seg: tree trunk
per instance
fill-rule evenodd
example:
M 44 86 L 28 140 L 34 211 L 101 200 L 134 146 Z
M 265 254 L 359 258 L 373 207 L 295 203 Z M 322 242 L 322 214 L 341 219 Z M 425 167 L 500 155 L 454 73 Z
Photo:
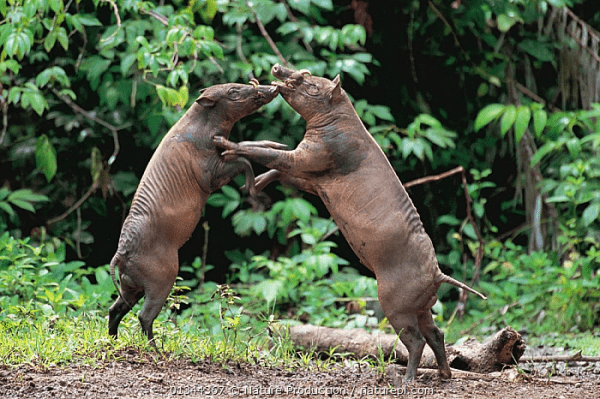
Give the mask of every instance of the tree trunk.
M 289 331 L 290 338 L 294 344 L 308 350 L 315 350 L 321 352 L 329 352 L 333 347 L 336 353 L 350 353 L 359 358 L 367 357 L 376 358 L 383 356 L 387 359 L 395 358 L 397 362 L 406 364 L 408 359 L 408 351 L 396 335 L 386 334 L 379 332 L 369 333 L 362 329 L 340 329 L 307 325 L 292 326 Z M 446 350 L 450 366 L 457 369 L 483 373 L 500 370 L 507 364 L 515 364 L 523 354 L 525 346 L 519 333 L 510 327 L 506 327 L 498 332 L 483 343 L 472 340 L 456 346 L 447 346 Z M 437 368 L 435 358 L 431 349 L 426 345 L 419 367 L 428 368 Z

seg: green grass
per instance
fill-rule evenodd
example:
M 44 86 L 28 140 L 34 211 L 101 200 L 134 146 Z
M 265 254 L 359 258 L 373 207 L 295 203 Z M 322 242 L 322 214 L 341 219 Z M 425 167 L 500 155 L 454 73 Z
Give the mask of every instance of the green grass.
M 583 356 L 600 356 L 600 334 L 587 332 L 586 333 L 558 334 L 549 334 L 542 337 L 533 337 L 529 338 L 527 344 L 530 346 L 550 346 L 563 347 L 570 352 L 581 351 Z
M 321 370 L 329 368 L 335 364 L 335 357 L 324 360 L 315 352 L 299 357 L 289 339 L 276 333 L 270 339 L 264 326 L 256 325 L 241 329 L 235 334 L 230 330 L 218 335 L 207 334 L 205 330 L 191 320 L 177 327 L 163 316 L 155 320 L 154 329 L 158 350 L 151 346 L 143 335 L 137 317 L 133 314 L 127 315 L 121 323 L 118 340 L 113 339 L 107 335 L 107 321 L 105 317 L 87 314 L 71 317 L 53 315 L 48 317 L 33 314 L 0 319 L 0 365 L 15 367 L 26 364 L 39 368 L 62 367 L 72 364 L 83 364 L 99 367 L 106 362 L 139 356 L 140 361 L 154 360 L 185 359 L 196 362 L 206 359 L 225 365 L 229 361 L 252 363 L 295 369 L 299 367 L 315 367 Z M 268 339 L 273 344 L 268 345 Z

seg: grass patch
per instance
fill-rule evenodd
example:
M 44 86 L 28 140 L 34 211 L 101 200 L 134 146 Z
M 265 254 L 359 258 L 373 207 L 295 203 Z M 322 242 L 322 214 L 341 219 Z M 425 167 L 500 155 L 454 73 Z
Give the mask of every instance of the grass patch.
M 29 314 L 11 315 L 0 320 L 0 334 L 3 338 L 0 342 L 0 364 L 12 367 L 27 365 L 42 369 L 57 367 L 66 367 L 73 364 L 83 364 L 94 367 L 100 367 L 107 362 L 137 359 L 141 362 L 186 359 L 192 362 L 199 362 L 206 359 L 226 366 L 230 361 L 281 367 L 290 370 L 305 368 L 328 369 L 336 363 L 337 356 L 325 359 L 315 352 L 299 355 L 291 342 L 286 336 L 275 333 L 275 337 L 269 338 L 264 324 L 256 323 L 234 332 L 225 330 L 219 335 L 208 335 L 206 329 L 189 319 L 183 324 L 176 326 L 163 315 L 155 321 L 154 328 L 158 351 L 150 345 L 142 333 L 136 315 L 132 312 L 124 318 L 119 329 L 119 337 L 115 340 L 107 335 L 107 317 L 84 313 L 74 317 L 42 314 L 43 312 L 30 312 Z
M 542 346 L 563 347 L 571 352 L 581 351 L 584 356 L 600 356 L 600 333 L 596 332 L 597 333 L 585 333 L 559 334 L 553 333 L 539 337 L 532 337 L 528 338 L 527 343 L 530 346 Z

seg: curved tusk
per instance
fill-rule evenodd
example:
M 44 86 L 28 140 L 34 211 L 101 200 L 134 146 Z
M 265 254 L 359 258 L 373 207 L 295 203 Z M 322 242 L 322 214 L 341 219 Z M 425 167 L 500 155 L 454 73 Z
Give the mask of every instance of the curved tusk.
M 311 76 L 312 76 L 311 72 L 307 69 L 302 69 L 298 71 L 298 72 L 304 76 L 304 75 Z
M 258 87 L 259 83 L 259 81 L 255 78 L 251 78 L 249 82 L 249 84 L 250 84 L 256 89 Z

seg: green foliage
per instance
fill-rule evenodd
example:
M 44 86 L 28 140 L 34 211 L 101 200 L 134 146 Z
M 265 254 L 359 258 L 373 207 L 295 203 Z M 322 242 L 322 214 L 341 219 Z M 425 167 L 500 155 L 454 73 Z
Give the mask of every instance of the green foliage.
M 396 156 L 401 155 L 403 159 L 415 156 L 419 161 L 424 162 L 426 157 L 429 162 L 434 162 L 434 150 L 435 146 L 445 149 L 455 148 L 456 133 L 445 128 L 440 121 L 428 114 L 420 114 L 408 125 L 406 129 L 399 129 L 395 126 L 382 126 L 373 128 L 370 130 L 377 142 L 388 154 Z M 386 121 L 389 111 L 385 108 L 374 108 L 377 106 L 371 106 L 370 111 Z
M 514 127 L 515 139 L 519 142 L 532 122 L 536 137 L 540 137 L 547 123 L 547 113 L 540 104 L 534 103 L 530 105 L 524 105 L 517 107 L 511 104 L 506 105 L 500 104 L 490 104 L 483 108 L 478 114 L 475 121 L 474 127 L 476 132 L 486 125 L 500 119 L 500 132 L 503 138 L 509 130 Z
M 533 74 L 557 70 L 559 44 L 533 28 L 553 6 L 573 5 L 583 1 L 498 1 L 476 0 L 453 11 L 447 1 L 399 4 L 389 9 L 392 23 L 379 23 L 372 35 L 356 21 L 345 6 L 328 0 L 184 1 L 144 2 L 140 1 L 88 2 L 0 0 L 0 107 L 5 118 L 0 130 L 0 156 L 8 185 L 0 189 L 0 219 L 8 228 L 19 227 L 21 210 L 37 210 L 35 224 L 59 215 L 92 187 L 98 187 L 76 211 L 51 228 L 63 241 L 43 238 L 41 245 L 3 235 L 1 315 L 11 333 L 26 325 L 28 341 L 53 324 L 36 317 L 89 313 L 107 309 L 113 288 L 105 265 L 92 268 L 67 259 L 67 248 L 92 242 L 109 216 L 117 219 L 131 199 L 151 152 L 204 87 L 225 82 L 247 82 L 251 76 L 268 82 L 271 65 L 282 61 L 258 26 L 260 21 L 285 60 L 316 75 L 332 77 L 339 73 L 358 113 L 401 177 L 421 177 L 461 165 L 470 171 L 468 190 L 475 219 L 486 241 L 482 286 L 491 299 L 485 303 L 473 302 L 472 318 L 488 322 L 500 313 L 504 321 L 523 327 L 530 318 L 540 319 L 538 333 L 551 328 L 551 313 L 560 314 L 561 329 L 590 329 L 597 326 L 598 231 L 600 212 L 598 109 L 558 112 L 521 96 L 519 106 L 501 104 L 509 69 L 532 70 Z M 180 269 L 192 277 L 177 284 L 188 288 L 189 305 L 178 291 L 167 304 L 174 312 L 162 312 L 156 326 L 173 350 L 198 349 L 198 355 L 218 356 L 225 340 L 242 346 L 226 356 L 246 356 L 244 343 L 278 318 L 349 327 L 377 325 L 369 312 L 348 316 L 342 301 L 375 297 L 375 281 L 346 266 L 329 237 L 337 229 L 331 219 L 319 217 L 316 207 L 293 190 L 283 189 L 283 199 L 264 211 L 248 209 L 243 195 L 230 185 L 209 197 L 207 211 L 220 207 L 224 226 L 230 224 L 240 238 L 256 237 L 272 244 L 271 250 L 255 255 L 251 249 L 230 251 L 229 289 L 203 280 L 211 265 L 203 265 L 199 258 Z M 424 187 L 413 197 L 429 232 L 440 235 L 435 243 L 440 263 L 465 280 L 473 276 L 474 257 L 479 245 L 475 231 L 464 215 L 462 190 L 455 181 Z M 524 247 L 494 240 L 524 218 L 518 199 L 521 180 L 504 166 L 518 162 L 508 143 L 521 142 L 529 130 L 538 147 L 531 164 L 540 168 L 542 195 L 558 209 L 558 249 L 528 254 Z M 305 125 L 279 97 L 256 114 L 237 123 L 231 139 L 266 139 L 282 141 L 292 148 L 301 140 Z M 123 321 L 123 340 L 130 344 L 140 341 L 138 320 L 132 314 Z M 557 88 L 551 77 L 536 82 L 549 105 Z M 195 330 L 224 340 L 207 342 L 187 334 Z M 391 64 L 388 40 L 398 34 L 398 45 Z M 388 29 L 402 17 L 408 22 L 405 29 Z M 178 329 L 166 322 L 167 314 L 178 321 Z M 539 293 L 528 292 L 527 286 L 540 286 Z M 257 320 L 257 332 L 244 329 Z M 287 351 L 285 340 L 274 350 Z M 506 281 L 506 293 L 497 290 Z
M 535 335 L 549 331 L 584 331 L 592 328 L 596 324 L 599 294 L 597 288 L 600 283 L 600 277 L 594 270 L 600 259 L 598 252 L 594 246 L 583 255 L 573 254 L 570 259 L 557 267 L 558 262 L 556 254 L 541 252 L 524 253 L 523 248 L 510 242 L 501 243 L 496 241 L 486 244 L 485 255 L 490 259 L 482 273 L 492 276 L 491 281 L 482 281 L 481 286 L 488 294 L 487 313 L 492 309 L 501 309 L 502 322 L 519 329 L 525 329 Z M 484 317 L 483 312 L 473 310 L 473 317 Z M 499 320 L 490 320 L 491 325 Z
M 30 189 L 20 189 L 12 191 L 5 187 L 1 187 L 0 190 L 0 221 L 5 221 L 5 213 L 10 218 L 16 221 L 18 218 L 14 209 L 13 206 L 32 212 L 35 212 L 34 203 L 50 201 L 46 195 L 33 193 Z
M 29 239 L 19 240 L 11 237 L 8 232 L 4 232 L 0 238 L 0 290 L 3 294 L 0 300 L 1 317 L 9 317 L 12 311 L 42 312 L 46 314 L 79 314 L 83 312 L 96 312 L 98 305 L 108 305 L 111 293 L 114 289 L 107 267 L 92 269 L 84 268 L 84 262 L 78 261 L 65 262 L 65 245 L 56 239 L 39 246 L 30 245 Z M 91 275 L 96 280 L 94 284 L 90 281 Z

